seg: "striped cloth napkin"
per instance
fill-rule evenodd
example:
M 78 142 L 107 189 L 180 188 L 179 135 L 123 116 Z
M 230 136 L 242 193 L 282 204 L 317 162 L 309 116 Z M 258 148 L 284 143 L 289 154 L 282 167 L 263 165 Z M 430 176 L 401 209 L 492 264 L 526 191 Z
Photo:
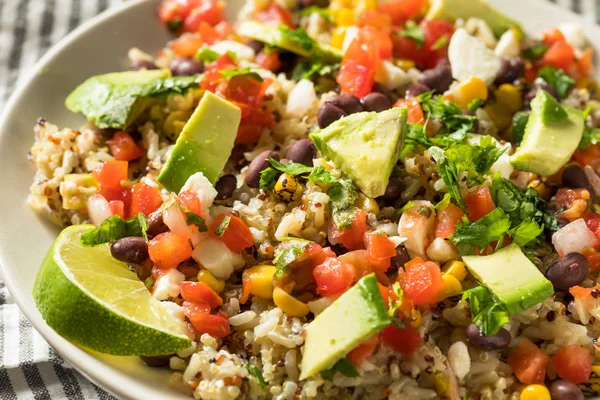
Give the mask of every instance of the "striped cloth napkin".
M 113 399 L 115 398 L 88 381 L 64 362 L 45 341 L 20 312 L 0 279 L 0 399 L 6 400 L 89 399 Z M 51 46 L 84 21 L 112 6 L 120 4 L 126 0 L 0 0 L 0 109 L 18 84 L 41 55 Z M 547 0 L 582 14 L 591 21 L 600 22 L 600 0 Z

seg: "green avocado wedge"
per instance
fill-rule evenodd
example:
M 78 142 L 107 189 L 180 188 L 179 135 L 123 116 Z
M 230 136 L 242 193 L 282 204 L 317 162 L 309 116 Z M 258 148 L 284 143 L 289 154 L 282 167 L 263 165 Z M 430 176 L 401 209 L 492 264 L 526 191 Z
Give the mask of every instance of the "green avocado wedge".
M 403 146 L 406 134 L 407 108 L 393 108 L 379 113 L 373 112 L 364 112 L 352 114 L 336 121 L 324 129 L 313 132 L 310 136 L 318 149 L 325 157 L 329 159 L 349 177 L 363 193 L 372 198 L 378 197 L 384 194 L 393 169 L 398 160 L 400 152 Z
M 172 315 L 170 309 L 152 296 L 142 281 L 125 264 L 113 258 L 107 244 L 91 247 L 82 247 L 81 235 L 95 226 L 89 225 L 75 225 L 64 229 L 49 250 L 43 261 L 34 283 L 33 297 L 37 307 L 47 324 L 67 340 L 90 349 L 106 354 L 126 356 L 140 355 L 149 356 L 170 354 L 191 346 L 191 341 L 186 334 L 185 323 Z
M 241 110 L 236 106 L 212 93 L 207 91 L 203 96 L 199 104 L 183 129 L 158 178 L 159 182 L 172 192 L 179 192 L 189 177 L 198 172 L 202 172 L 207 179 L 214 185 L 231 155 L 241 118 Z
M 118 72 L 95 76 L 88 79 L 76 88 L 67 98 L 65 104 L 70 111 L 83 114 L 99 128 L 107 128 L 124 129 L 131 125 L 150 107 L 157 102 L 158 98 L 173 93 L 182 93 L 190 88 L 198 86 L 199 76 L 186 76 L 172 77 L 168 68 L 158 70 L 147 70 Z

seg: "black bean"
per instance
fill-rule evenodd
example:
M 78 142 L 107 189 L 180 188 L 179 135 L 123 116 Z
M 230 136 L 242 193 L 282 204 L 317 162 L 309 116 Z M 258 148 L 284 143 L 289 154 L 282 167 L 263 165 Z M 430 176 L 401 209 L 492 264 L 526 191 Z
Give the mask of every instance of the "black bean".
M 421 83 L 417 82 L 408 87 L 405 92 L 405 98 L 407 99 L 411 99 L 416 97 L 423 93 L 430 91 L 431 89 L 427 86 Z
M 576 164 L 572 164 L 565 168 L 562 175 L 562 181 L 563 185 L 569 188 L 580 188 L 587 189 L 592 195 L 594 192 L 586 174 L 580 166 Z
M 168 231 L 169 229 L 163 221 L 161 208 L 160 208 L 155 211 L 150 213 L 147 219 L 148 225 L 147 234 L 150 236 L 155 236 L 161 233 Z
M 390 101 L 393 105 L 398 99 L 398 96 L 391 90 L 387 88 L 383 85 L 380 83 L 376 82 L 373 86 L 372 88 L 372 92 L 375 92 L 380 93 L 386 96 Z
M 390 177 L 389 181 L 384 194 L 382 198 L 387 201 L 393 201 L 397 200 L 400 196 L 402 192 L 402 183 L 399 178 L 395 177 Z
M 550 392 L 552 400 L 584 400 L 584 395 L 580 388 L 576 385 L 570 381 L 561 379 L 553 382 L 550 386 Z
M 165 367 L 169 365 L 170 359 L 173 355 L 166 355 L 164 356 L 140 356 L 140 359 L 147 365 L 151 367 L 159 368 L 160 367 Z
M 286 158 L 293 162 L 300 163 L 309 166 L 313 166 L 313 160 L 316 156 L 317 152 L 316 148 L 313 142 L 309 139 L 302 139 L 293 144 L 288 150 L 286 154 Z
M 561 259 L 554 262 L 546 272 L 546 276 L 552 283 L 556 289 L 566 291 L 570 288 L 579 284 L 586 278 L 589 268 L 589 264 L 586 258 L 581 253 L 573 252 L 566 255 Z
M 257 55 L 264 47 L 264 43 L 256 40 L 250 40 L 246 45 L 252 48 Z
M 382 94 L 377 92 L 373 92 L 362 97 L 361 102 L 367 111 L 381 112 L 391 108 L 392 104 L 389 98 Z
M 544 82 L 539 82 L 541 83 L 537 84 L 532 88 L 525 94 L 524 99 L 525 103 L 529 106 L 529 104 L 536 96 L 539 90 L 544 90 L 554 97 L 558 100 L 560 100 L 559 96 L 555 89 L 551 86 Z
M 224 200 L 230 198 L 233 194 L 237 186 L 237 180 L 235 176 L 231 174 L 227 174 L 220 177 L 216 184 L 215 183 L 215 188 L 217 192 L 216 200 Z
M 449 88 L 453 81 L 451 68 L 449 63 L 442 61 L 432 69 L 427 70 L 423 72 L 418 82 L 432 89 L 436 93 L 440 94 L 444 92 Z
M 332 97 L 326 100 L 326 103 L 330 103 L 336 106 L 341 109 L 348 114 L 358 113 L 364 111 L 363 105 L 361 103 L 359 98 L 353 95 L 349 94 L 339 94 Z
M 404 245 L 401 245 L 396 248 L 396 254 L 391 260 L 390 266 L 389 270 L 394 271 L 392 270 L 396 270 L 405 264 L 409 261 L 410 261 L 410 257 L 406 248 Z
M 326 128 L 327 126 L 343 117 L 349 115 L 338 107 L 331 103 L 324 103 L 318 110 L 317 120 L 320 128 Z
M 159 68 L 153 63 L 153 62 L 145 60 L 140 60 L 133 62 L 131 66 L 130 65 L 130 70 L 134 71 L 143 70 L 143 69 L 148 70 L 155 70 Z
M 466 329 L 466 335 L 469 342 L 476 347 L 487 351 L 507 348 L 512 338 L 510 332 L 502 327 L 495 335 L 488 336 L 484 336 L 479 328 L 472 322 Z
M 175 76 L 189 76 L 197 74 L 201 74 L 204 70 L 204 65 L 201 61 L 191 58 L 176 58 L 171 62 L 170 67 L 171 72 Z
M 113 242 L 110 247 L 111 254 L 115 259 L 132 264 L 140 264 L 147 260 L 149 256 L 147 243 L 145 238 L 141 237 L 135 237 L 130 237 L 122 238 Z
M 307 8 L 313 6 L 324 8 L 328 7 L 331 1 L 327 0 L 300 0 L 299 5 L 300 3 L 300 7 L 305 8 Z
M 275 152 L 271 150 L 266 150 L 258 155 L 250 164 L 246 173 L 245 182 L 249 187 L 254 188 L 258 188 L 260 183 L 260 175 L 262 171 L 270 166 L 269 162 L 266 160 L 269 158 L 280 159 L 279 155 Z
M 501 61 L 501 67 L 496 77 L 495 84 L 499 85 L 507 83 L 512 83 L 518 80 L 524 76 L 525 70 L 525 65 L 522 59 L 516 58 L 512 58 L 504 57 Z

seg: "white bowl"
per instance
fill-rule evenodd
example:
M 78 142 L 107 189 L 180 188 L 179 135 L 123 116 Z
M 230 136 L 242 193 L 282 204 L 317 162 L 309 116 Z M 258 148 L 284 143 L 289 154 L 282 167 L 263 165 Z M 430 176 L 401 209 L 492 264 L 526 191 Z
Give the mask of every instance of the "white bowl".
M 0 120 L 0 180 L 3 190 L 0 200 L 0 272 L 9 290 L 26 316 L 59 354 L 93 382 L 121 398 L 144 399 L 188 399 L 168 387 L 169 371 L 145 367 L 138 358 L 105 356 L 85 351 L 63 339 L 47 326 L 36 308 L 31 295 L 33 282 L 40 262 L 57 234 L 57 229 L 36 216 L 25 203 L 35 168 L 25 158 L 33 140 L 32 130 L 37 117 L 42 117 L 60 127 L 78 128 L 84 121 L 83 116 L 69 113 L 63 104 L 68 93 L 85 79 L 93 75 L 127 69 L 127 50 L 135 46 L 151 53 L 158 51 L 170 37 L 158 20 L 156 10 L 159 0 L 128 1 L 124 6 L 106 12 L 83 25 L 52 48 L 37 64 L 26 83 L 14 92 Z M 555 26 L 564 22 L 574 22 L 583 27 L 588 37 L 596 48 L 600 48 L 600 28 L 565 9 L 541 0 L 491 0 L 497 7 L 524 24 L 529 33 L 536 33 L 542 28 Z M 233 19 L 244 0 L 227 0 L 227 17 Z

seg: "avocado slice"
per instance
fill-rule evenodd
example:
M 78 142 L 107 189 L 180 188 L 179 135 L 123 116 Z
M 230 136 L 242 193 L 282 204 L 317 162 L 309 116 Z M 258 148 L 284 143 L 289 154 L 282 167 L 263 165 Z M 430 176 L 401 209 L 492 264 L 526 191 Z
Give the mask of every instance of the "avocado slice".
M 490 27 L 496 36 L 499 37 L 506 31 L 515 26 L 520 27 L 519 23 L 510 18 L 496 9 L 484 0 L 431 0 L 431 7 L 425 18 L 429 20 L 446 20 L 450 22 L 454 22 L 458 19 L 478 18 L 486 22 Z
M 70 111 L 82 113 L 99 128 L 107 128 L 124 129 L 131 125 L 146 110 L 157 101 L 157 97 L 175 92 L 180 93 L 192 87 L 197 86 L 198 76 L 172 77 L 168 68 L 160 70 L 147 70 L 118 72 L 95 76 L 88 79 L 76 88 L 67 98 L 65 104 Z
M 533 263 L 524 255 L 519 246 L 514 243 L 487 256 L 463 256 L 462 258 L 467 267 L 477 280 L 481 282 L 492 294 L 495 298 L 505 306 L 510 316 L 524 311 L 551 296 L 554 292 L 552 283 L 546 279 Z
M 526 125 L 522 142 L 516 151 L 510 158 L 510 163 L 516 168 L 522 171 L 532 172 L 540 175 L 547 176 L 555 174 L 569 161 L 576 150 L 582 138 L 584 129 L 584 119 L 581 111 L 567 106 L 561 106 L 551 95 L 544 91 L 539 91 L 531 103 L 531 113 Z
M 290 35 L 286 35 L 286 29 L 280 25 L 280 27 L 273 26 L 254 21 L 246 21 L 239 24 L 237 31 L 238 34 L 264 43 L 296 54 L 308 58 L 317 55 L 321 55 L 325 62 L 337 63 L 341 61 L 343 56 L 343 52 L 327 44 L 314 41 L 312 41 L 312 47 L 308 49 L 302 46 L 300 42 L 296 40 L 292 40 Z
M 369 197 L 378 197 L 384 194 L 393 168 L 396 164 L 406 136 L 406 130 L 407 112 L 406 108 L 393 108 L 379 113 L 373 112 L 364 112 L 352 114 L 333 123 L 324 129 L 313 132 L 310 136 L 321 153 L 330 160 L 355 182 L 358 188 Z
M 189 177 L 198 172 L 202 172 L 207 179 L 214 185 L 231 154 L 241 118 L 241 112 L 238 107 L 212 93 L 207 91 L 203 96 L 199 104 L 183 129 L 157 180 L 171 192 L 179 192 Z
M 380 293 L 375 275 L 371 274 L 361 279 L 313 320 L 306 329 L 306 337 L 302 362 L 300 381 L 329 368 L 364 340 L 375 334 L 391 323 L 385 302 Z

